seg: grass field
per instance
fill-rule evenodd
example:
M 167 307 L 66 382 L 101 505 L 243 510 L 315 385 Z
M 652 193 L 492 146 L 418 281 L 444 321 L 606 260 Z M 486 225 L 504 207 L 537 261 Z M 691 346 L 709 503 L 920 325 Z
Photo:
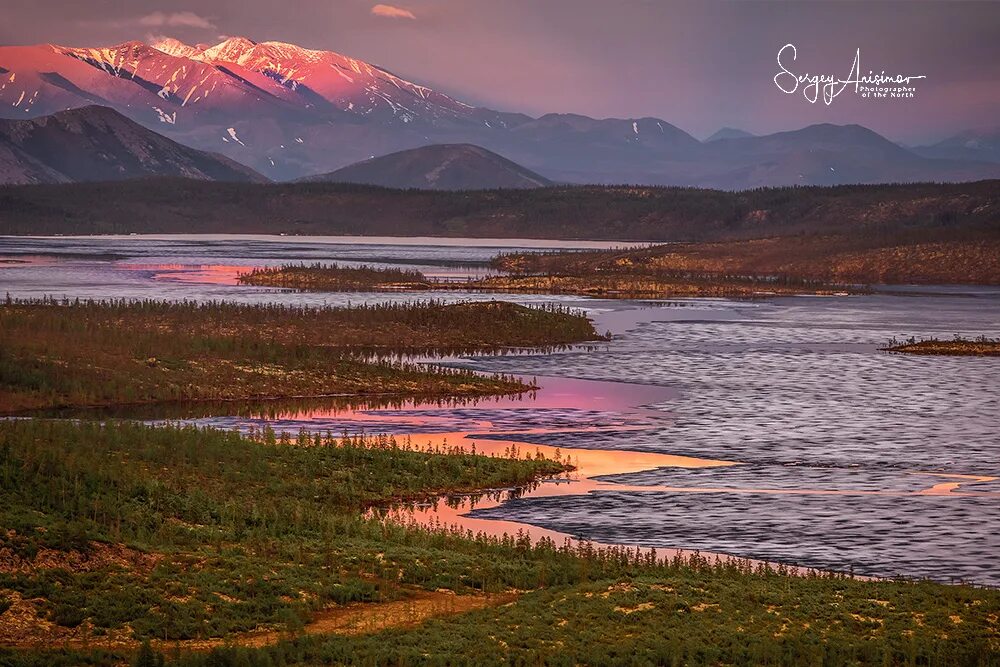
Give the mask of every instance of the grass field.
M 390 360 L 393 355 L 451 353 L 580 342 L 599 338 L 586 317 L 559 309 L 528 308 L 503 302 L 358 306 L 351 308 L 323 308 L 151 302 L 8 302 L 0 304 L 0 412 L 71 406 L 102 406 L 177 401 L 294 397 L 338 394 L 383 395 L 463 396 L 514 393 L 531 387 L 506 376 L 486 377 L 462 370 L 429 367 Z
M 156 664 L 158 653 L 176 665 L 589 665 L 644 664 L 689 665 L 996 665 L 1000 659 L 1000 591 L 920 582 L 862 581 L 836 576 L 800 576 L 738 563 L 718 565 L 700 559 L 664 561 L 650 554 L 529 542 L 514 535 L 502 539 L 410 528 L 363 517 L 364 508 L 451 491 L 518 484 L 562 470 L 562 464 L 525 453 L 518 459 L 475 456 L 455 450 L 424 454 L 391 439 L 277 438 L 267 432 L 252 440 L 227 432 L 113 422 L 105 424 L 17 419 L 0 423 L 0 519 L 6 529 L 0 547 L 0 661 L 2 665 Z M 385 615 L 443 589 L 479 602 L 462 613 L 431 613 L 419 624 Z M 372 611 L 367 620 L 315 635 L 316 620 L 339 609 Z M 145 655 L 138 652 L 142 639 L 153 641 Z
M 485 488 L 523 485 L 542 475 L 559 473 L 564 465 L 553 460 L 480 457 L 455 449 L 418 452 L 408 443 L 387 438 L 277 437 L 268 431 L 251 440 L 229 432 L 173 427 L 152 427 L 130 422 L 81 422 L 34 420 L 0 420 L 0 526 L 0 589 L 10 608 L 0 619 L 11 620 L 15 610 L 30 628 L 0 622 L 0 642 L 44 644 L 47 639 L 106 638 L 109 643 L 127 645 L 131 636 L 172 640 L 220 637 L 266 625 L 299 627 L 308 614 L 327 605 L 398 597 L 403 585 L 499 590 L 518 577 L 474 570 L 459 558 L 449 567 L 417 566 L 411 555 L 407 572 L 385 559 L 381 523 L 361 516 L 366 508 Z

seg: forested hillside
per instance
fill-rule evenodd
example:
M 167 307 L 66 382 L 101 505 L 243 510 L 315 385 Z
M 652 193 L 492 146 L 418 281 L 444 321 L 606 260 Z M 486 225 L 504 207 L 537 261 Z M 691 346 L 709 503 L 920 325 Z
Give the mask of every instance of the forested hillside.
M 847 233 L 866 237 L 937 236 L 995 237 L 1000 227 L 1000 180 L 973 183 L 780 188 L 735 192 L 688 188 L 612 186 L 569 186 L 532 189 L 450 192 L 382 189 L 374 186 L 311 183 L 270 185 L 201 182 L 177 179 L 156 179 L 119 183 L 13 186 L 0 188 L 0 234 L 245 233 L 320 235 L 352 234 L 371 235 L 679 241 L 701 241 L 811 233 Z

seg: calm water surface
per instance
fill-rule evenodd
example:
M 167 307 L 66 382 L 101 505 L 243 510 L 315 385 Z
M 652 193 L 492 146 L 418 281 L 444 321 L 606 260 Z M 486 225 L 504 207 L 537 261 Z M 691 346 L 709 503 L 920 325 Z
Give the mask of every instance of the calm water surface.
M 576 456 L 582 470 L 565 484 L 543 484 L 538 490 L 507 501 L 469 502 L 447 510 L 427 509 L 418 519 L 440 518 L 495 532 L 530 526 L 536 535 L 575 536 L 604 543 L 692 549 L 882 576 L 904 575 L 1000 585 L 1000 359 L 892 356 L 876 349 L 891 337 L 1000 334 L 1000 290 L 940 287 L 901 294 L 835 298 L 798 297 L 749 302 L 718 300 L 622 302 L 539 295 L 497 296 L 524 303 L 557 302 L 587 310 L 600 330 L 616 334 L 611 343 L 532 355 L 509 355 L 448 360 L 450 364 L 538 377 L 543 389 L 534 395 L 461 404 L 348 405 L 343 401 L 261 406 L 177 407 L 161 417 L 247 430 L 269 423 L 277 429 L 391 433 L 427 442 L 472 445 L 495 452 L 514 446 Z M 408 266 L 441 276 L 483 275 L 490 257 L 501 249 L 558 247 L 560 243 L 443 241 L 400 243 L 398 239 L 298 239 L 254 237 L 0 239 L 0 290 L 15 296 L 117 297 L 326 304 L 388 300 L 485 298 L 481 295 L 334 294 L 300 293 L 235 285 L 235 274 L 250 267 L 295 262 L 331 261 Z

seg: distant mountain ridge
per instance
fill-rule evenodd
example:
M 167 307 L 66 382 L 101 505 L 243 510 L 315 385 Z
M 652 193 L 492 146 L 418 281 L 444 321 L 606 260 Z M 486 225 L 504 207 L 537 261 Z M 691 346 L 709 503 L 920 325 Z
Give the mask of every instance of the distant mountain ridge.
M 122 180 L 143 177 L 166 176 L 218 181 L 267 182 L 265 178 L 248 168 L 220 155 L 211 154 L 181 145 L 133 122 L 112 109 L 98 106 L 88 106 L 29 120 L 0 120 L 0 183 L 19 184 Z
M 551 181 L 491 151 L 469 144 L 437 144 L 398 152 L 356 163 L 330 173 L 301 179 L 307 182 L 333 182 L 356 183 L 402 189 L 465 190 L 536 188 L 551 185 Z
M 956 181 L 999 177 L 997 166 L 968 160 L 965 155 L 942 155 L 950 160 L 932 159 L 901 148 L 892 156 L 879 135 L 863 136 L 849 127 L 819 126 L 768 136 L 701 142 L 662 118 L 596 119 L 568 112 L 537 117 L 473 106 L 350 56 L 281 42 L 259 42 L 235 36 L 212 46 L 185 44 L 176 40 L 132 41 L 108 47 L 80 48 L 50 45 L 0 47 L 0 118 L 29 118 L 95 104 L 111 107 L 140 124 L 200 150 L 219 152 L 277 181 L 332 172 L 368 158 L 433 144 L 472 144 L 497 153 L 551 180 L 581 183 L 625 183 L 742 189 L 763 186 L 915 181 Z
M 725 139 L 738 139 L 754 137 L 755 135 L 749 132 L 739 129 L 728 127 L 723 127 L 705 139 L 705 143 Z
M 916 153 L 929 158 L 996 162 L 1000 163 L 1000 126 L 989 130 L 968 130 L 931 145 L 917 147 L 912 150 Z

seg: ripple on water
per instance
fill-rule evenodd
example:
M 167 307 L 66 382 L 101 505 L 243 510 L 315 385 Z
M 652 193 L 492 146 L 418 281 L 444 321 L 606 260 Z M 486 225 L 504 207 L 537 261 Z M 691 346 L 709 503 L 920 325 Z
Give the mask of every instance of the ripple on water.
M 521 499 L 474 514 L 529 523 L 602 541 L 720 551 L 739 555 L 884 576 L 897 574 L 1000 584 L 996 553 L 1000 553 L 1000 503 L 995 496 L 911 496 L 941 479 L 910 474 L 931 471 L 1000 476 L 1000 360 L 880 354 L 876 348 L 892 337 L 1000 336 L 1000 291 L 966 289 L 963 295 L 790 298 L 751 302 L 681 299 L 654 309 L 642 304 L 542 295 L 495 296 L 525 303 L 556 303 L 590 309 L 600 330 L 611 329 L 618 335 L 610 345 L 534 356 L 478 358 L 462 364 L 480 370 L 646 384 L 650 386 L 568 385 L 546 378 L 536 400 L 454 408 L 420 405 L 405 409 L 331 409 L 241 417 L 208 417 L 198 423 L 244 428 L 270 423 L 275 429 L 415 433 L 473 431 L 477 438 L 513 439 L 568 448 L 646 451 L 742 462 L 739 466 L 693 470 L 666 468 L 606 478 L 617 483 L 701 490 L 648 492 L 602 491 L 585 495 Z M 11 264 L 2 269 L 5 287 L 13 296 L 130 297 L 334 305 L 436 298 L 459 300 L 484 295 L 300 293 L 215 283 L 205 266 L 222 267 L 230 280 L 233 267 L 297 261 L 356 261 L 408 266 L 446 266 L 487 259 L 497 248 L 467 249 L 468 243 L 401 247 L 395 240 L 338 245 L 312 240 L 127 238 L 1 240 L 0 251 L 22 257 L 45 252 L 63 253 L 48 263 Z M 758 493 L 752 489 L 846 491 L 848 495 Z M 968 482 L 963 491 L 994 493 L 999 482 Z
M 564 447 L 637 450 L 743 462 L 739 466 L 690 470 L 671 468 L 601 478 L 614 483 L 699 489 L 732 488 L 744 492 L 600 492 L 578 497 L 523 499 L 475 515 L 526 522 L 600 541 L 701 549 L 841 570 L 853 565 L 858 572 L 883 576 L 900 574 L 1000 584 L 997 562 L 1000 503 L 997 497 L 934 497 L 907 495 L 947 479 L 912 474 L 915 470 L 1000 476 L 1000 359 L 903 356 L 876 351 L 890 337 L 1000 334 L 1000 301 L 995 294 L 982 297 L 867 297 L 855 299 L 786 299 L 729 309 L 725 302 L 714 305 L 729 318 L 675 309 L 660 321 L 642 323 L 622 333 L 608 349 L 587 353 L 568 351 L 542 357 L 483 360 L 483 369 L 567 376 L 646 383 L 680 389 L 680 396 L 647 407 L 671 416 L 642 429 L 524 436 L 519 439 Z M 751 494 L 747 489 L 855 491 L 857 495 Z M 996 493 L 998 482 L 967 481 L 962 491 Z M 862 495 L 873 492 L 895 492 L 886 496 Z
M 538 525 L 601 542 L 635 544 L 667 548 L 683 547 L 742 556 L 873 576 L 891 577 L 901 575 L 947 581 L 957 578 L 1000 586 L 1000 568 L 995 557 L 1000 547 L 996 526 L 1000 524 L 1000 503 L 994 498 L 843 496 L 792 496 L 720 493 L 626 493 L 609 491 L 582 496 L 565 496 L 511 501 L 500 507 L 473 511 L 474 517 L 513 520 Z

